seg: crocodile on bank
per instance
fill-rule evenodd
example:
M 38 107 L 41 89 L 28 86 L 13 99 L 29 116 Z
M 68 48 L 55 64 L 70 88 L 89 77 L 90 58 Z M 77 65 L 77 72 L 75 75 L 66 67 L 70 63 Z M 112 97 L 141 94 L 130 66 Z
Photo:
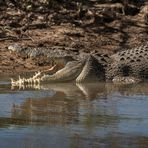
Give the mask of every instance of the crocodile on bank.
M 97 81 L 103 81 L 112 80 L 113 82 L 130 83 L 138 82 L 145 79 L 148 79 L 148 44 L 146 44 L 135 48 L 118 52 L 117 53 L 110 56 L 105 54 L 100 55 L 98 54 L 93 54 L 87 55 L 85 59 L 71 61 L 66 64 L 64 68 L 61 69 L 52 75 L 48 74 L 47 75 L 40 73 L 35 76 L 31 78 L 29 78 L 32 82 L 30 83 L 36 83 L 37 79 L 39 83 L 42 82 L 48 83 L 49 82 L 60 82 L 75 81 L 78 83 Z M 23 83 L 29 83 L 28 79 L 20 79 L 20 83 L 19 81 L 14 81 L 12 82 L 14 85 L 18 83 L 18 84 Z
M 125 51 L 118 52 L 110 57 L 111 59 L 111 60 L 108 64 L 106 72 L 106 79 L 111 80 L 115 79 L 117 77 L 133 77 L 139 79 L 148 79 L 148 44 L 144 44 L 146 45 L 139 46 L 139 47 L 128 50 L 123 50 Z

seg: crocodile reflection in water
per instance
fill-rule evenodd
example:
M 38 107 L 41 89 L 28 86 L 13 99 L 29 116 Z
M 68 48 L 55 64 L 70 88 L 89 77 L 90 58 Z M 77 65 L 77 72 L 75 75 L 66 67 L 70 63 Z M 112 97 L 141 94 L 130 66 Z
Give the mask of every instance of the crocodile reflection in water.
M 45 97 L 37 99 L 32 98 L 28 98 L 22 103 L 20 105 L 14 104 L 12 110 L 12 118 L 25 118 L 29 125 L 30 124 L 41 124 L 39 123 L 44 124 L 43 123 L 51 125 L 66 125 L 72 123 L 79 122 L 80 118 L 80 109 L 84 109 L 89 108 L 90 110 L 94 110 L 90 102 L 100 97 L 101 96 L 105 96 L 106 94 L 105 83 L 98 86 L 98 84 L 89 84 L 81 86 L 77 85 L 74 83 L 67 83 L 63 84 L 59 83 L 61 84 L 45 84 L 40 86 L 40 88 L 47 91 L 48 90 L 54 91 L 55 93 L 53 96 Z M 106 121 L 103 122 L 107 122 L 109 120 L 101 119 Z M 113 121 L 110 122 L 114 122 L 114 118 L 110 120 L 113 120 Z M 86 98 L 89 101 L 85 101 Z
M 56 92 L 61 92 L 66 95 L 64 96 L 71 98 L 69 97 L 74 97 L 91 99 L 95 98 L 94 99 L 98 96 L 104 95 L 104 94 L 106 91 L 105 87 L 105 83 L 101 82 L 103 83 L 89 83 L 81 84 L 77 83 L 79 84 L 71 83 L 58 83 L 44 84 L 40 84 L 34 85 L 36 84 L 30 85 L 20 85 L 19 90 L 35 89 L 40 90 L 52 90 Z M 17 87 L 13 87 L 12 85 L 11 89 L 13 90 L 17 89 Z
M 118 92 L 122 94 L 123 95 L 130 95 L 139 94 L 147 95 L 148 93 L 148 88 L 147 90 L 148 85 L 147 80 L 145 83 L 133 84 L 128 84 L 124 85 L 120 84 L 106 83 L 103 82 L 99 83 L 57 83 L 32 85 L 22 85 L 20 86 L 20 90 L 32 89 L 43 90 L 52 90 L 55 92 L 62 92 L 66 96 L 69 98 L 74 96 L 75 97 L 89 99 L 94 99 L 100 96 L 101 96 L 105 97 L 106 95 L 114 92 Z M 16 90 L 18 88 L 16 87 L 11 87 L 12 90 Z
M 120 84 L 106 83 L 103 82 L 99 83 L 62 83 L 41 84 L 25 85 L 20 85 L 19 90 L 33 89 L 42 90 L 52 90 L 56 92 L 60 92 L 64 93 L 67 97 L 73 96 L 77 96 L 89 99 L 95 98 L 99 96 L 106 96 L 104 95 L 113 92 L 118 92 L 124 95 L 128 95 L 141 94 L 147 95 L 148 93 L 148 88 L 147 90 L 148 85 L 147 80 L 145 83 L 133 84 L 128 84 L 124 85 Z M 13 90 L 17 90 L 17 87 L 13 87 L 12 85 L 11 89 Z
M 107 93 L 110 94 L 116 92 L 120 93 L 120 94 L 125 96 L 140 95 L 138 94 L 143 95 L 148 95 L 148 81 L 143 82 L 145 83 L 133 84 L 124 85 L 120 84 L 114 84 L 108 83 L 106 86 Z
M 98 101 L 94 104 L 98 106 L 97 107 L 96 109 L 98 110 L 100 114 L 102 114 L 102 110 L 106 115 L 108 112 L 115 116 L 116 112 L 116 103 L 111 99 L 111 95 L 114 94 L 121 93 L 121 95 L 127 95 L 144 94 L 148 95 L 148 89 L 147 91 L 148 84 L 147 83 L 135 85 L 126 85 L 126 87 L 122 85 L 116 85 L 105 83 L 98 86 L 97 82 L 96 84 L 91 83 L 86 85 L 84 83 L 83 85 L 72 83 L 74 84 L 66 83 L 64 84 L 51 84 L 41 85 L 41 89 L 52 90 L 56 93 L 52 96 L 40 98 L 39 99 L 31 98 L 25 99 L 25 101 L 19 105 L 14 104 L 12 110 L 12 118 L 21 118 L 26 119 L 25 121 L 29 123 L 38 122 L 52 124 L 56 124 L 60 125 L 67 124 L 70 122 L 78 122 L 80 114 L 79 111 L 80 109 L 84 109 L 85 111 L 86 107 L 89 111 L 94 111 L 93 101 Z M 109 123 L 113 122 L 117 122 L 118 119 L 115 119 L 114 116 L 110 119 L 106 118 L 107 121 L 102 121 L 108 123 L 108 121 L 108 120 L 112 120 Z M 105 107 L 100 103 L 104 100 L 105 100 L 109 103 L 107 103 L 110 107 Z M 98 120 L 105 120 L 105 119 L 104 117 L 100 116 Z M 82 100 L 87 99 L 87 102 Z

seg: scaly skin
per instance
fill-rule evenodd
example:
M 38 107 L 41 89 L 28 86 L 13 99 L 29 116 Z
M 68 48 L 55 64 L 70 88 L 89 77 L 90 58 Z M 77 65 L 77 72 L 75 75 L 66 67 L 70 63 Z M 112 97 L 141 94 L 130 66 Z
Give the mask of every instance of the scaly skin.
M 142 46 L 140 46 L 136 48 L 130 49 L 132 50 L 127 50 L 119 52 L 111 56 L 111 62 L 109 63 L 108 64 L 106 72 L 106 79 L 111 80 L 112 80 L 117 77 L 132 77 L 139 79 L 148 79 L 148 44 Z M 124 80 L 122 78 L 120 79 Z
M 105 80 L 105 68 L 101 61 L 102 57 L 103 59 L 102 55 L 100 59 L 96 59 L 93 55 L 89 55 L 86 59 L 80 61 L 76 61 L 68 62 L 64 68 L 56 72 L 55 74 L 51 75 L 46 75 L 41 78 L 41 81 L 46 82 L 62 82 L 73 81 L 73 80 L 77 82 L 77 83 L 88 82 L 92 82 L 101 81 Z
M 129 50 L 122 51 L 112 55 L 113 56 L 101 55 L 90 55 L 85 59 L 77 61 L 68 62 L 63 69 L 62 69 L 58 71 L 52 75 L 46 75 L 42 76 L 42 75 L 35 76 L 29 79 L 33 79 L 35 83 L 37 78 L 38 79 L 42 82 L 46 83 L 55 82 L 60 82 L 75 81 L 78 83 L 89 82 L 94 81 L 111 80 L 114 82 L 124 83 L 124 82 L 128 84 L 138 82 L 144 79 L 148 79 L 148 44 L 142 46 L 140 46 L 136 48 Z M 22 83 L 28 83 L 28 81 L 23 79 L 25 81 Z
M 76 77 L 76 81 L 77 83 L 86 82 L 92 82 L 105 80 L 105 71 L 104 66 L 100 63 L 99 62 L 93 55 L 90 55 L 86 61 L 84 66 L 81 72 L 77 78 Z
M 44 75 L 41 79 L 41 81 L 48 82 L 65 82 L 75 80 L 81 72 L 84 66 L 85 62 L 84 60 L 82 61 L 78 61 L 68 62 L 64 68 L 56 72 L 55 74 L 51 75 Z
M 12 80 L 12 84 L 15 86 L 17 86 L 23 84 L 29 84 L 27 83 L 36 84 L 41 82 L 44 83 L 48 83 L 61 82 L 76 81 L 77 83 L 97 81 L 104 80 L 105 78 L 105 70 L 103 65 L 99 63 L 97 59 L 94 56 L 90 55 L 87 58 L 79 61 L 72 61 L 67 63 L 64 68 L 58 71 L 52 75 L 43 75 L 42 72 L 37 73 L 36 75 L 28 79 L 23 78 L 22 80 L 20 77 L 18 81 L 16 81 Z M 102 58 L 102 55 L 101 57 L 99 60 L 103 59 Z

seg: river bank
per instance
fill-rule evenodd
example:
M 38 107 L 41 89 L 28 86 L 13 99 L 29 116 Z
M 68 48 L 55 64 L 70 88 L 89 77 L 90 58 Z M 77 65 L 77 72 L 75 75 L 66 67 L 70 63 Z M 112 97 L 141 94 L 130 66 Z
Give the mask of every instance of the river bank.
M 89 53 L 92 52 L 107 53 L 111 54 L 121 50 L 129 48 L 133 48 L 144 43 L 148 41 L 148 34 L 147 30 L 148 26 L 147 19 L 148 12 L 144 11 L 147 7 L 147 3 L 129 3 L 128 7 L 122 4 L 125 12 L 125 15 L 121 10 L 122 8 L 118 7 L 117 3 L 105 3 L 106 5 L 102 7 L 102 3 L 89 1 L 89 3 L 74 3 L 69 6 L 68 3 L 64 5 L 65 3 L 58 5 L 59 12 L 56 7 L 48 10 L 43 4 L 41 11 L 39 8 L 42 7 L 33 7 L 29 10 L 22 9 L 18 7 L 12 3 L 5 4 L 0 7 L 2 14 L 0 22 L 1 23 L 0 28 L 0 75 L 14 75 L 24 73 L 33 72 L 50 68 L 52 65 L 48 57 L 42 56 L 34 58 L 24 58 L 24 56 L 18 53 L 9 51 L 8 48 L 11 45 L 17 44 L 23 47 L 41 47 L 43 48 L 57 46 L 64 48 L 74 49 L 74 52 L 78 52 L 81 51 Z M 110 8 L 111 5 L 113 5 L 115 9 Z

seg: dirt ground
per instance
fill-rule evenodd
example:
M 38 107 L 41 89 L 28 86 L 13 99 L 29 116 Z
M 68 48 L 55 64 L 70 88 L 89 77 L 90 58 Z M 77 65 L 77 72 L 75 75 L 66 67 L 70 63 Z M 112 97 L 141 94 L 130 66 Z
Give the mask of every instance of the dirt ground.
M 92 3 L 89 6 L 85 4 L 79 8 L 73 8 L 73 9 L 65 7 L 59 8 L 59 11 L 56 11 L 55 8 L 49 11 L 42 11 L 42 9 L 39 11 L 33 9 L 26 11 L 16 6 L 11 2 L 0 7 L 1 12 L 0 21 L 0 75 L 17 75 L 23 73 L 34 72 L 36 71 L 50 68 L 51 66 L 49 59 L 45 57 L 31 58 L 25 58 L 21 55 L 14 52 L 10 52 L 7 48 L 11 45 L 17 44 L 26 47 L 43 47 L 53 46 L 70 47 L 75 48 L 76 52 L 80 50 L 87 52 L 114 53 L 118 51 L 122 50 L 126 48 L 132 48 L 144 43 L 148 41 L 148 11 L 144 12 L 144 7 L 148 7 L 147 3 L 129 5 L 125 10 L 125 15 L 119 10 L 99 8 L 99 9 L 95 7 L 96 3 Z

